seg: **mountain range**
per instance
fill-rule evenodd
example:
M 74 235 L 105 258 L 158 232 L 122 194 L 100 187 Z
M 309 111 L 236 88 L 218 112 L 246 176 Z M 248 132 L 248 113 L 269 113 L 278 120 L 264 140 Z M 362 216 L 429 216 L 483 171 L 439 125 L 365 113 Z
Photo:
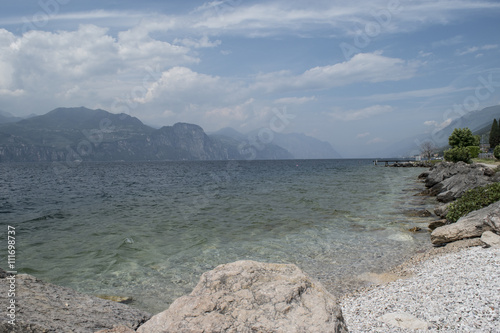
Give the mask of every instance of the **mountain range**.
M 420 145 L 424 142 L 428 141 L 432 142 L 434 146 L 440 150 L 447 149 L 448 145 L 448 138 L 455 128 L 461 128 L 468 127 L 475 135 L 486 135 L 489 133 L 493 119 L 500 119 L 500 105 L 497 105 L 466 113 L 462 116 L 457 118 L 452 121 L 444 128 L 434 130 L 432 133 L 426 133 L 404 139 L 394 143 L 384 150 L 377 153 L 380 156 L 389 156 L 389 157 L 418 155 L 420 152 Z M 488 143 L 488 138 L 481 139 L 487 143 Z
M 139 119 L 126 114 L 115 114 L 102 110 L 93 110 L 82 107 L 79 108 L 58 108 L 43 115 L 20 120 L 4 112 L 0 113 L 0 162 L 66 162 L 83 161 L 148 160 L 152 161 L 165 160 L 221 160 L 319 158 L 336 158 L 340 157 L 329 144 L 301 134 L 278 134 L 271 140 L 264 140 L 253 133 L 245 135 L 233 129 L 225 129 L 208 136 L 199 125 L 180 123 L 155 129 L 142 123 Z

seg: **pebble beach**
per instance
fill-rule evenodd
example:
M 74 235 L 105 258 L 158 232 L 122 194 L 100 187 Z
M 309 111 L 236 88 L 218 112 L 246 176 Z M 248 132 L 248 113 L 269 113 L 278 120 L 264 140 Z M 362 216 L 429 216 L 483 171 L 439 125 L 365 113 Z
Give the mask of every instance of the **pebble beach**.
M 363 289 L 345 296 L 341 300 L 342 310 L 349 332 L 500 332 L 500 249 L 482 247 L 478 240 L 465 240 L 440 248 L 434 248 L 417 256 L 390 272 L 399 278 L 392 282 Z

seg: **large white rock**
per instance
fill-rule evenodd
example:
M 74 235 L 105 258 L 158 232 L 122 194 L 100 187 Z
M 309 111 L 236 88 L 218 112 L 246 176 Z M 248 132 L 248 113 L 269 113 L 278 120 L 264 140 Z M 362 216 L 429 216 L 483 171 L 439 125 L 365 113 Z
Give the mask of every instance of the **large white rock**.
M 141 333 L 182 332 L 281 332 L 285 333 L 302 332 L 348 332 L 339 306 L 335 298 L 319 283 L 308 277 L 295 265 L 261 263 L 253 261 L 239 261 L 233 263 L 222 265 L 202 275 L 199 282 L 190 295 L 181 297 L 172 303 L 169 309 L 154 316 L 137 330 Z
M 421 320 L 414 316 L 410 314 L 406 313 L 388 313 L 377 319 L 387 324 L 402 328 L 417 330 L 418 329 L 423 330 L 427 330 L 429 325 L 426 321 Z
M 482 234 L 481 239 L 482 242 L 494 248 L 500 248 L 500 236 L 490 231 L 487 231 Z

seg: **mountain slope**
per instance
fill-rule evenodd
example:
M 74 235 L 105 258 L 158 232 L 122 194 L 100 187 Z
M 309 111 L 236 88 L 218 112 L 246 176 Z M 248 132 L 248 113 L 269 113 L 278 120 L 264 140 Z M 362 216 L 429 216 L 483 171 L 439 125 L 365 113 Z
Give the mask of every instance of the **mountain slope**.
M 272 142 L 265 145 L 267 149 L 278 149 L 276 147 L 288 152 L 292 157 L 287 158 L 304 159 L 327 159 L 342 158 L 329 143 L 321 141 L 312 137 L 297 133 L 290 133 L 286 134 L 280 133 L 273 133 Z M 212 136 L 232 138 L 235 141 L 253 143 L 255 147 L 259 147 L 264 146 L 259 138 L 259 131 L 254 131 L 246 134 L 243 134 L 232 128 L 227 127 L 220 130 L 213 134 Z
M 22 118 L 16 117 L 9 113 L 4 111 L 0 110 L 0 124 L 18 122 L 16 121 L 22 120 Z
M 211 160 L 248 159 L 249 155 L 241 149 L 239 142 L 225 138 L 210 137 L 197 125 L 181 123 L 156 129 L 146 126 L 138 119 L 125 114 L 113 114 L 103 110 L 93 110 L 82 108 L 58 108 L 44 115 L 22 120 L 15 123 L 0 125 L 0 162 L 78 161 L 83 160 L 96 161 L 129 160 Z M 279 147 L 267 147 L 251 158 L 274 159 L 293 158 L 287 151 Z

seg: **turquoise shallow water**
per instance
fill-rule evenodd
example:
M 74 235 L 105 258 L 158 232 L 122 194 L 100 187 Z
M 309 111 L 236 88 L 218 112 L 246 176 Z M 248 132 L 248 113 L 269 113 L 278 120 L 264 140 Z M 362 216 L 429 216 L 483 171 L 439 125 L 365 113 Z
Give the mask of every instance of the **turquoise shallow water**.
M 369 160 L 301 160 L 294 161 L 83 163 L 57 175 L 50 164 L 0 164 L 0 215 L 2 227 L 13 224 L 18 232 L 17 266 L 20 272 L 29 273 L 50 282 L 71 287 L 85 293 L 130 296 L 135 300 L 131 305 L 154 313 L 164 310 L 175 298 L 190 292 L 203 272 L 220 264 L 243 259 L 296 264 L 336 293 L 343 290 L 342 283 L 365 271 L 379 271 L 399 263 L 428 242 L 428 234 L 410 234 L 407 229 L 428 220 L 404 216 L 404 211 L 426 207 L 421 198 L 412 196 L 423 186 L 415 180 L 422 169 L 374 167 Z

